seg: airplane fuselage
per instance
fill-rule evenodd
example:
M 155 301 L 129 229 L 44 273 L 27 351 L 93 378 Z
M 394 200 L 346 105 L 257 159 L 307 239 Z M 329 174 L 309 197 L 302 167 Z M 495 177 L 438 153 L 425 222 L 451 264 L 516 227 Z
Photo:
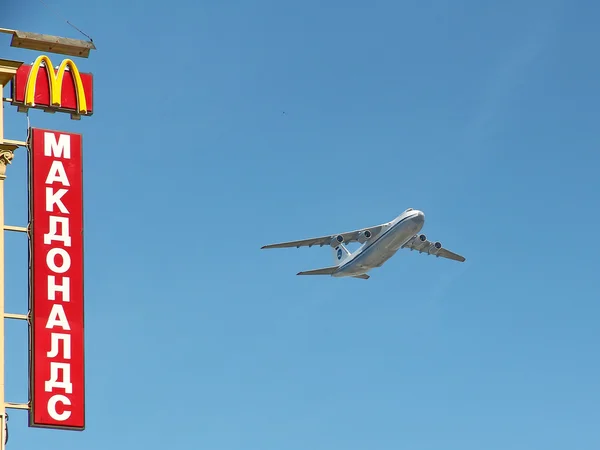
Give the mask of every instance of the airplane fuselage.
M 415 210 L 407 210 L 390 222 L 386 224 L 379 235 L 363 244 L 351 257 L 342 264 L 336 272 L 331 275 L 334 277 L 349 277 L 364 274 L 373 269 L 381 266 L 388 260 L 405 244 L 416 234 L 422 229 L 425 220 L 424 215 L 421 211 Z

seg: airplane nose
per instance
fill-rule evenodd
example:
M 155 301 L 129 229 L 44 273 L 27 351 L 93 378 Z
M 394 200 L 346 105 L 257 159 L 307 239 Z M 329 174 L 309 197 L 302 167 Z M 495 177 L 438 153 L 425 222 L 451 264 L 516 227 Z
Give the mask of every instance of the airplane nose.
M 417 211 L 417 213 L 416 218 L 422 223 L 424 223 L 425 219 L 425 216 L 423 212 L 421 211 Z

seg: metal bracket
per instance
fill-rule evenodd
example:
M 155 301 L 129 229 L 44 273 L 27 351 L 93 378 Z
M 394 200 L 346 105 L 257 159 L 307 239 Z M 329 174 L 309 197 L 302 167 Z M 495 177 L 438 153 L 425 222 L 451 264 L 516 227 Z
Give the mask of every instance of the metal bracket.
M 26 147 L 28 146 L 27 142 L 18 140 L 4 139 L 0 143 L 2 143 L 9 146 L 13 146 L 16 148 L 15 149 L 19 147 Z
M 29 229 L 28 227 L 14 226 L 5 225 L 3 230 L 10 231 L 29 233 Z
M 6 402 L 5 404 L 5 408 L 12 409 L 29 410 L 30 408 L 30 404 L 28 403 L 16 403 Z
M 12 319 L 29 321 L 30 319 L 30 314 L 22 314 L 8 313 L 4 313 L 4 318 L 7 319 Z

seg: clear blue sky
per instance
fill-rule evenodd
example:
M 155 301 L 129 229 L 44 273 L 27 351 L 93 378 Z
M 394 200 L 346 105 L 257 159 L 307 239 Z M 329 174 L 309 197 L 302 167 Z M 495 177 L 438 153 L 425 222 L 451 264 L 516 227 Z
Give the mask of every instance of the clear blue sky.
M 9 449 L 49 449 L 365 450 L 563 450 L 600 448 L 599 267 L 595 236 L 599 221 L 600 69 L 598 58 L 600 3 L 592 1 L 329 1 L 106 1 L 45 0 L 93 38 L 99 49 L 78 66 L 95 74 L 95 116 L 74 123 L 66 116 L 31 112 L 32 125 L 84 133 L 87 428 L 83 433 L 28 429 L 25 412 L 11 412 Z M 350 230 L 387 221 L 410 206 L 426 212 L 425 234 L 467 257 L 464 264 L 401 251 L 368 281 L 296 276 L 297 271 L 327 266 L 333 261 L 328 248 L 259 251 L 264 244 Z M 0 26 L 75 37 L 79 35 L 36 0 L 8 0 L 12 6 Z M 27 332 L 23 323 L 7 324 L 7 400 L 27 400 Z M 6 302 L 11 312 L 25 312 L 27 291 L 26 238 L 8 235 Z M 7 187 L 7 222 L 21 226 L 26 220 L 25 154 L 19 153 L 10 169 Z M 6 107 L 7 138 L 25 139 L 26 117 Z M 32 61 L 36 54 L 9 48 L 9 37 L 0 37 L 1 57 Z

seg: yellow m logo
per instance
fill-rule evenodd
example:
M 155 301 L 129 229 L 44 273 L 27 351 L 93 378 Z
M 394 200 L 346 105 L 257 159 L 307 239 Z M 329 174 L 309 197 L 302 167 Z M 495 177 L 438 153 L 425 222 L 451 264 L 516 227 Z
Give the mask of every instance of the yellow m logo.
M 63 60 L 56 74 L 55 73 L 51 61 L 47 55 L 42 55 L 37 58 L 32 67 L 28 77 L 25 93 L 25 105 L 30 106 L 35 106 L 35 89 L 39 71 L 42 61 L 45 65 L 48 77 L 50 100 L 51 105 L 57 107 L 61 106 L 62 85 L 65 72 L 68 66 L 75 84 L 75 89 L 77 97 L 77 108 L 80 114 L 87 114 L 87 104 L 86 97 L 80 74 L 76 65 L 71 59 L 67 59 Z

